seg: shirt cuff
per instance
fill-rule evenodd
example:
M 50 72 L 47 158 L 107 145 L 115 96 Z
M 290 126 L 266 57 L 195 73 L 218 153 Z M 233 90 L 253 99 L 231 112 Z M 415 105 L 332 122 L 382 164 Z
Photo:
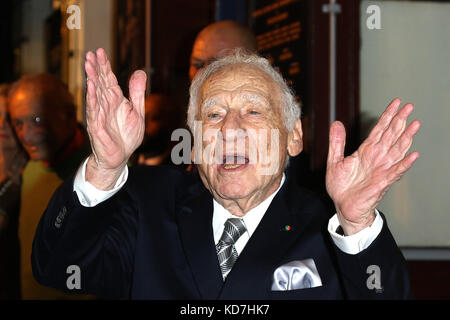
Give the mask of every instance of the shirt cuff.
M 337 228 L 340 226 L 336 213 L 329 221 L 328 226 L 328 230 L 335 245 L 342 251 L 348 254 L 357 254 L 366 249 L 370 246 L 370 245 L 376 238 L 381 231 L 383 226 L 383 220 L 377 209 L 375 209 L 375 219 L 371 226 L 367 227 L 355 234 L 348 236 L 343 236 L 336 233 Z
M 104 191 L 105 190 L 100 190 L 95 187 L 87 181 L 85 179 L 85 173 L 87 162 L 89 158 L 87 158 L 80 167 L 77 172 L 75 177 L 73 189 L 76 193 L 81 204 L 86 207 L 92 207 L 108 199 L 118 192 L 123 186 L 127 180 L 128 176 L 128 167 L 126 166 L 119 177 L 113 189 Z

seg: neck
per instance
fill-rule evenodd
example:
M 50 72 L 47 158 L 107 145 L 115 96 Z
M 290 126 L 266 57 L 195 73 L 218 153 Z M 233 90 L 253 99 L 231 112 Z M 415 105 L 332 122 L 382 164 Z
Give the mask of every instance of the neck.
M 75 132 L 62 144 L 62 148 L 56 153 L 56 157 L 50 161 L 44 161 L 44 165 L 48 167 L 54 167 L 62 163 L 66 159 L 71 156 L 72 153 L 82 147 L 84 143 L 84 136 L 80 128 L 77 126 Z
M 232 214 L 239 217 L 243 217 L 247 212 L 256 207 L 260 204 L 275 192 L 280 186 L 282 180 L 283 174 L 281 176 L 274 178 L 273 182 L 264 190 L 257 190 L 248 196 L 244 198 L 236 199 L 226 199 L 221 197 L 217 193 L 213 192 L 213 196 L 216 201 Z

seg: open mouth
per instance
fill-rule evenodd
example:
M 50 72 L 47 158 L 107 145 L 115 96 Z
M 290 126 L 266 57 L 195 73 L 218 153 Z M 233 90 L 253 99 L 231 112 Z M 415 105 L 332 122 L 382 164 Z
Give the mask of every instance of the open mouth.
M 247 166 L 249 162 L 249 161 L 248 157 L 239 155 L 228 155 L 223 157 L 223 162 L 224 163 L 219 166 L 224 170 L 229 171 L 234 170 L 241 169 Z

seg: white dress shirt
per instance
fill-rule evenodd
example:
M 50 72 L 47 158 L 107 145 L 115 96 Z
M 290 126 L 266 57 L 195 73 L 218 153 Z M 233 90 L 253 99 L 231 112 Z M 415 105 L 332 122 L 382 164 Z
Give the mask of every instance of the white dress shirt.
M 383 221 L 378 211 L 375 210 L 376 217 L 372 225 L 351 236 L 343 236 L 336 233 L 336 231 L 339 226 L 339 222 L 336 214 L 329 220 L 328 227 L 328 231 L 336 246 L 345 253 L 354 255 L 369 247 L 381 231 L 383 225 Z M 128 167 L 125 168 L 112 190 L 105 191 L 97 189 L 85 179 L 85 174 L 87 158 L 78 170 L 74 181 L 74 185 L 73 189 L 76 193 L 81 204 L 86 207 L 92 207 L 108 199 L 120 190 L 127 180 L 128 176 Z M 238 240 L 235 245 L 237 253 L 240 254 L 264 215 L 273 199 L 285 182 L 284 173 L 282 180 L 278 189 L 256 207 L 247 212 L 243 219 L 245 225 L 247 230 Z M 217 244 L 222 234 L 225 222 L 228 218 L 235 217 L 221 205 L 217 201 L 213 199 L 213 217 L 212 224 L 214 235 L 214 241 Z
M 272 193 L 269 197 L 262 202 L 256 207 L 248 211 L 242 218 L 243 221 L 246 228 L 246 232 L 237 240 L 235 244 L 235 248 L 238 254 L 240 254 L 248 241 L 256 229 L 259 223 L 263 217 L 273 199 L 278 192 L 281 188 L 285 180 L 285 177 L 283 173 L 282 181 L 276 191 Z M 214 241 L 216 245 L 219 241 L 222 235 L 224 229 L 224 225 L 227 219 L 232 218 L 237 218 L 233 215 L 214 199 L 213 200 L 213 218 L 212 222 L 214 237 Z

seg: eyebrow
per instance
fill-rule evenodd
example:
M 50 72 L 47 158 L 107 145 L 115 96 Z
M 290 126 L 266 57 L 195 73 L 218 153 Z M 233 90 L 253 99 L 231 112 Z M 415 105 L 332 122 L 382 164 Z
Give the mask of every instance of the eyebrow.
M 245 93 L 240 96 L 248 102 L 262 104 L 267 105 L 265 104 L 270 104 L 268 100 L 264 97 L 258 94 Z M 208 98 L 202 103 L 200 107 L 202 111 L 203 112 L 204 112 L 218 103 L 219 99 L 217 98 Z
M 215 98 L 209 98 L 204 101 L 203 102 L 200 107 L 200 110 L 203 112 L 208 109 L 212 107 L 217 103 L 219 99 Z
M 242 96 L 244 99 L 250 102 L 255 103 L 259 103 L 268 104 L 269 102 L 266 98 L 258 94 L 254 94 L 244 93 Z

